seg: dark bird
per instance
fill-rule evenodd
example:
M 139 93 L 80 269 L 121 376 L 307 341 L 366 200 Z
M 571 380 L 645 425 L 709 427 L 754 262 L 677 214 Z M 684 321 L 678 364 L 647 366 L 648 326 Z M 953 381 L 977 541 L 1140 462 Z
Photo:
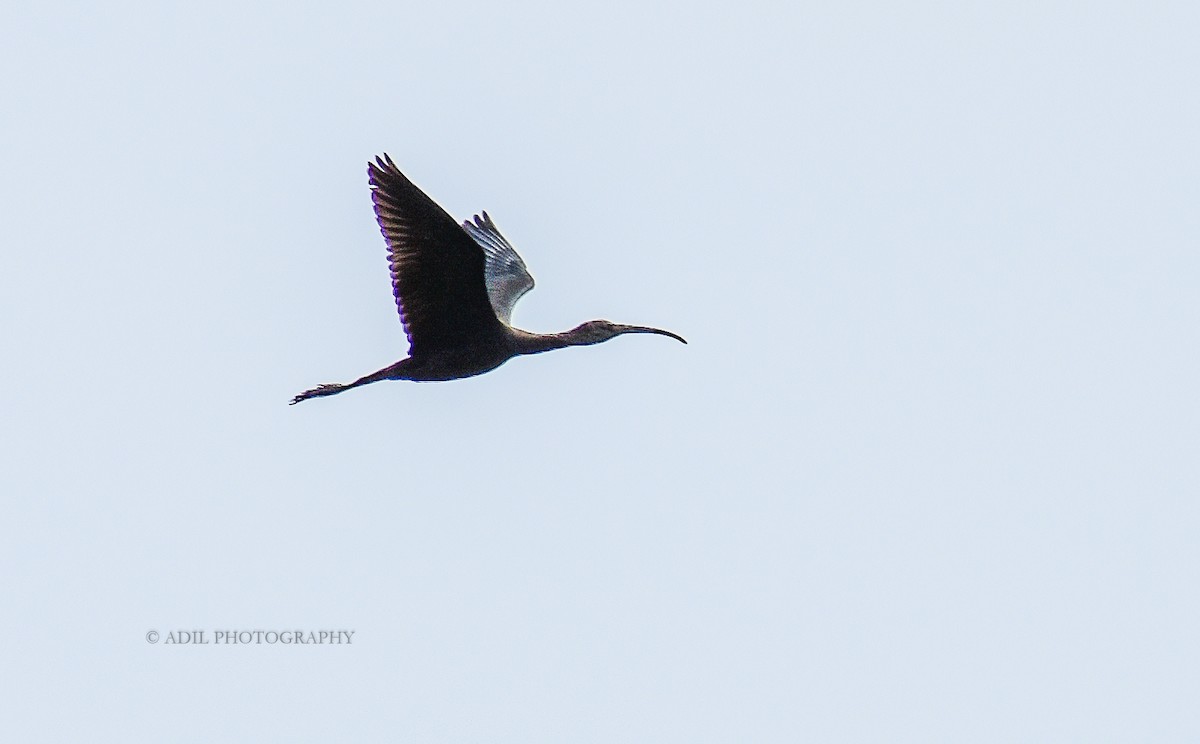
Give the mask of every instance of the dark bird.
M 410 345 L 410 355 L 392 365 L 347 384 L 326 384 L 296 395 L 290 403 L 333 394 L 381 380 L 443 381 L 473 376 L 493 370 L 514 356 L 539 353 L 559 348 L 597 344 L 627 333 L 663 334 L 686 344 L 682 337 L 661 329 L 593 320 L 560 334 L 534 334 L 509 325 L 514 304 L 535 285 L 524 263 L 485 212 L 460 225 L 398 170 L 386 153 L 367 166 L 376 217 L 388 247 L 394 298 Z

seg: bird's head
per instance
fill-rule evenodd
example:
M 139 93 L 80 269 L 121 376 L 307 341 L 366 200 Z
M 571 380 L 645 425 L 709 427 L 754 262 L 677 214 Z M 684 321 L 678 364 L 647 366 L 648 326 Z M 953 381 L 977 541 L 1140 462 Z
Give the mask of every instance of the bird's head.
M 603 342 L 622 334 L 631 333 L 646 333 L 667 336 L 686 344 L 686 340 L 680 336 L 671 332 L 655 328 L 620 324 L 605 320 L 592 320 L 584 323 L 568 332 L 568 334 L 574 345 L 589 345 Z

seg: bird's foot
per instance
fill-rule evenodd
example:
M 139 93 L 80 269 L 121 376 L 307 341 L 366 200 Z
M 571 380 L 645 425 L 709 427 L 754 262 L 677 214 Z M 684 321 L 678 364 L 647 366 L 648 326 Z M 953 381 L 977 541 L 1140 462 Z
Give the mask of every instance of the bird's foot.
M 326 396 L 338 393 L 346 389 L 346 386 L 338 384 L 322 384 L 315 388 L 303 392 L 295 396 L 289 403 L 289 405 L 294 405 L 299 402 L 312 398 Z

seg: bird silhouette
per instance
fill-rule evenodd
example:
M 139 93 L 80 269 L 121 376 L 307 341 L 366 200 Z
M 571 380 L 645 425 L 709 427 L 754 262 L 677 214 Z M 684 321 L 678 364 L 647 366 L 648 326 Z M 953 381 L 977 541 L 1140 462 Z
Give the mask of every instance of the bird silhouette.
M 386 153 L 367 164 L 375 214 L 388 247 L 393 293 L 410 346 L 409 356 L 385 368 L 346 384 L 324 384 L 296 395 L 289 404 L 329 395 L 382 380 L 444 381 L 474 376 L 493 370 L 514 356 L 539 353 L 565 347 L 597 344 L 627 333 L 658 334 L 686 343 L 680 335 L 656 328 L 592 320 L 563 333 L 535 334 L 509 325 L 514 304 L 535 285 L 524 263 L 485 211 L 461 225 L 402 174 Z

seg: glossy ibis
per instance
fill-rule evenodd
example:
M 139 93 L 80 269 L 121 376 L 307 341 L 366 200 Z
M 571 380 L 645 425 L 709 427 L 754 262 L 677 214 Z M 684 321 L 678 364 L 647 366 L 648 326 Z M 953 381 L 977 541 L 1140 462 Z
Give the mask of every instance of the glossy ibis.
M 496 368 L 512 357 L 567 347 L 597 344 L 626 333 L 663 334 L 686 344 L 682 337 L 661 329 L 593 320 L 560 334 L 534 334 L 509 325 L 514 304 L 535 285 L 524 263 L 485 212 L 460 225 L 401 173 L 387 154 L 367 164 L 375 213 L 388 247 L 394 298 L 410 345 L 410 356 L 392 365 L 347 384 L 326 384 L 296 395 L 290 403 L 333 394 L 381 380 L 443 381 L 478 375 Z

